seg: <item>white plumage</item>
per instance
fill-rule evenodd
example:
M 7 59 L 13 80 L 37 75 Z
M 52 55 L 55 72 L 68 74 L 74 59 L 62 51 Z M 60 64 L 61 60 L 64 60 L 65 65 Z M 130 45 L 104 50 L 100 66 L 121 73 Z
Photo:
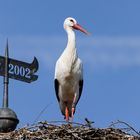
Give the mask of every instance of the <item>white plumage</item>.
M 55 88 L 56 94 L 60 107 L 62 113 L 67 121 L 69 120 L 69 117 L 73 117 L 75 110 L 76 105 L 78 102 L 80 98 L 82 92 L 83 82 L 83 69 L 82 62 L 78 57 L 76 48 L 75 37 L 74 29 L 77 29 L 87 34 L 89 33 L 79 25 L 74 18 L 70 17 L 68 18 L 66 18 L 64 22 L 64 28 L 66 31 L 68 36 L 68 40 L 67 45 L 65 49 L 59 59 L 57 60 L 55 70 Z

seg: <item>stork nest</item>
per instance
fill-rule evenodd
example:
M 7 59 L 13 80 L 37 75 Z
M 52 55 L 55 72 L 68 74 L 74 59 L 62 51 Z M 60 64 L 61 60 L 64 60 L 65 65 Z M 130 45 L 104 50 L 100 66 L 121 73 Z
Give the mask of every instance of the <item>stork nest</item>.
M 12 132 L 6 133 L 0 133 L 0 140 L 140 140 L 140 137 L 128 134 L 128 133 L 122 131 L 121 129 L 109 128 L 104 129 L 94 128 L 89 125 L 81 125 L 77 123 L 78 124 L 65 124 L 57 125 L 50 123 L 44 122 L 40 122 L 31 126 L 27 126 L 23 128 L 18 129 Z

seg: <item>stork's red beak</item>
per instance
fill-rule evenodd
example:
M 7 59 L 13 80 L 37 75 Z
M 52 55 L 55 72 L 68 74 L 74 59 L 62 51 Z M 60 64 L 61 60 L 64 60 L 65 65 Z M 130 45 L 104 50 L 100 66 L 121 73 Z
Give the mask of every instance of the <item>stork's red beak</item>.
M 91 34 L 87 31 L 82 27 L 80 27 L 82 26 L 78 24 L 74 24 L 73 27 L 74 29 L 79 30 L 84 33 L 88 35 Z

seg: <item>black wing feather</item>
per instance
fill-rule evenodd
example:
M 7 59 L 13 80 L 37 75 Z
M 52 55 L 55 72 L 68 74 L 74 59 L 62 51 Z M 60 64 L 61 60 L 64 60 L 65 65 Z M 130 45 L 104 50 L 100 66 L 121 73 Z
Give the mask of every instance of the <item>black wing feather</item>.
M 58 102 L 60 101 L 59 97 L 58 93 L 59 95 L 59 82 L 56 78 L 54 81 L 55 91 Z
M 81 96 L 83 88 L 83 80 L 80 80 L 79 83 L 79 96 L 77 100 L 77 103 L 75 104 L 77 104 Z

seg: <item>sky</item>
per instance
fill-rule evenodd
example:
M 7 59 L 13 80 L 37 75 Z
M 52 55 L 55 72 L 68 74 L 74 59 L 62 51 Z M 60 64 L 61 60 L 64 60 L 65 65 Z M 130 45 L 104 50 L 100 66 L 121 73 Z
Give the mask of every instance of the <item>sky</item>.
M 62 121 L 64 120 L 59 108 L 54 89 L 54 77 L 55 63 L 65 48 L 67 41 L 67 36 L 63 28 L 64 19 L 70 16 L 75 18 L 79 24 L 80 24 L 92 34 L 88 36 L 76 30 L 76 45 L 79 56 L 83 62 L 84 70 L 84 86 L 81 98 L 77 106 L 74 121 L 76 122 L 85 123 L 84 119 L 87 118 L 90 120 L 95 122 L 94 127 L 104 128 L 108 127 L 111 123 L 118 120 L 125 121 L 139 131 L 140 129 L 140 113 L 139 108 L 140 104 L 139 100 L 140 96 L 140 20 L 139 16 L 140 10 L 140 0 L 88 0 L 84 1 L 78 0 L 65 1 L 65 0 L 58 1 L 52 0 L 26 0 L 22 1 L 16 0 L 0 0 L 0 56 L 4 55 L 7 37 L 9 42 L 9 54 L 11 58 L 30 63 L 33 61 L 34 56 L 38 59 L 39 65 L 39 69 L 36 74 L 38 75 L 38 80 L 31 83 L 27 83 L 11 79 L 9 85 L 9 108 L 15 111 L 20 121 L 17 127 L 18 128 L 40 121 Z M 0 101 L 2 106 L 3 90 L 3 79 L 1 76 L 0 81 Z

